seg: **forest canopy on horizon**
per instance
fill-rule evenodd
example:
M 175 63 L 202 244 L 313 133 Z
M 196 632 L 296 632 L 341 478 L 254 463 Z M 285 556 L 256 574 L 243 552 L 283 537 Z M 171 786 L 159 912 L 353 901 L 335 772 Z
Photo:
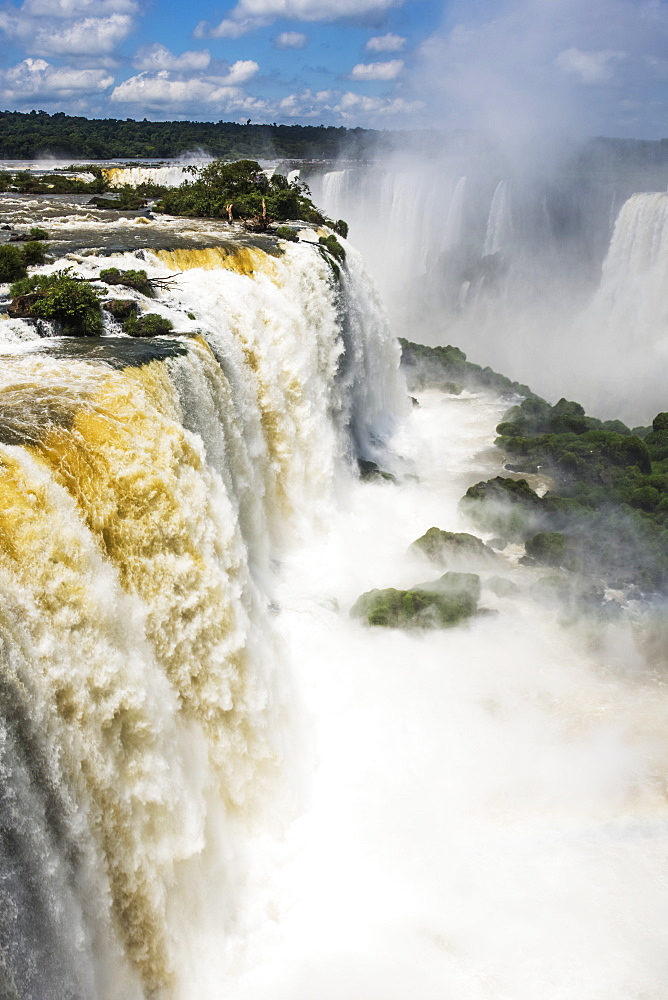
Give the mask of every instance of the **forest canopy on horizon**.
M 51 115 L 43 111 L 20 112 L 0 111 L 0 157 L 7 159 L 27 159 L 48 155 L 88 159 L 170 158 L 200 149 L 218 158 L 231 159 L 245 158 L 326 159 L 344 158 L 361 159 L 380 151 L 389 141 L 389 133 L 359 128 L 289 125 L 248 125 L 230 122 L 154 121 L 143 120 L 91 119 L 58 113 Z

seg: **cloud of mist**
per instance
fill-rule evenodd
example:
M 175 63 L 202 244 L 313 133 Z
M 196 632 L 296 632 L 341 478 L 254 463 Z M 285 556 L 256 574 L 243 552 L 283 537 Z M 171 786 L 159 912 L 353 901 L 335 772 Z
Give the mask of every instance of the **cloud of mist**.
M 630 106 L 641 94 L 662 120 L 668 96 L 658 77 L 656 61 L 664 59 L 668 40 L 668 8 L 655 0 L 593 0 L 585 5 L 575 0 L 501 0 L 473 4 L 457 0 L 449 5 L 440 27 L 422 47 L 418 78 L 420 87 L 433 87 L 443 96 L 441 124 L 453 127 L 481 129 L 502 136 L 509 132 L 520 136 L 572 134 L 576 135 L 611 134 L 611 123 L 618 119 L 618 135 L 630 126 Z M 649 128 L 646 115 L 638 130 Z M 647 100 L 648 93 L 653 94 L 654 102 Z
M 387 303 L 396 334 L 425 343 L 456 343 L 476 362 L 496 368 L 554 401 L 564 394 L 595 408 L 594 415 L 645 422 L 666 405 L 662 373 L 663 313 L 654 292 L 658 262 L 651 273 L 617 264 L 614 280 L 634 287 L 603 292 L 592 310 L 616 216 L 631 194 L 668 188 L 668 158 L 620 143 L 591 142 L 592 135 L 652 133 L 651 122 L 668 108 L 665 54 L 668 49 L 668 5 L 650 0 L 594 0 L 585 6 L 575 0 L 496 0 L 474 3 L 458 0 L 448 5 L 439 27 L 406 64 L 402 77 L 402 100 L 419 99 L 427 105 L 423 114 L 416 109 L 413 125 L 440 128 L 440 136 L 397 142 L 395 151 L 371 168 L 339 171 L 313 188 L 326 211 L 351 223 L 351 240 L 363 250 Z M 633 353 L 634 389 L 622 392 Z M 646 219 L 656 244 L 659 222 Z M 646 299 L 642 312 L 628 304 Z

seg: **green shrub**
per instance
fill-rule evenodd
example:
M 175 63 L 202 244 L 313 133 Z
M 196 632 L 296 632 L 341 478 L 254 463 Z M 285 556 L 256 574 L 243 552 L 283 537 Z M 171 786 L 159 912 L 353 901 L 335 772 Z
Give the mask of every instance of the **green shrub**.
M 299 238 L 297 230 L 288 226 L 278 226 L 274 233 L 277 238 L 293 242 L 299 242 Z
M 64 335 L 81 337 L 98 336 L 103 332 L 103 323 L 98 293 L 87 281 L 73 277 L 66 269 L 49 275 L 37 276 L 19 284 L 23 288 L 30 286 L 28 290 L 34 293 L 35 298 L 31 305 L 31 314 L 37 317 L 54 320 L 60 323 Z M 27 294 L 24 290 L 19 294 Z
M 345 251 L 334 235 L 332 233 L 326 237 L 319 237 L 319 244 L 338 261 L 342 264 L 345 259 Z
M 27 270 L 22 248 L 12 244 L 8 244 L 0 246 L 0 283 L 12 282 L 26 275 Z
M 134 337 L 154 337 L 168 334 L 173 331 L 173 325 L 170 320 L 157 314 L 150 313 L 140 316 L 130 315 L 124 324 L 124 328 L 125 332 Z
M 30 238 L 34 241 L 49 240 L 50 237 L 48 231 L 40 227 L 32 227 L 29 231 Z
M 109 285 L 122 285 L 133 289 L 148 297 L 154 297 L 154 290 L 144 270 L 136 270 L 130 269 L 122 271 L 117 268 L 113 267 L 101 271 L 99 276 L 102 281 Z
M 40 265 L 44 263 L 45 259 L 46 248 L 42 242 L 34 241 L 28 241 L 23 244 L 22 251 L 24 263 L 28 266 Z

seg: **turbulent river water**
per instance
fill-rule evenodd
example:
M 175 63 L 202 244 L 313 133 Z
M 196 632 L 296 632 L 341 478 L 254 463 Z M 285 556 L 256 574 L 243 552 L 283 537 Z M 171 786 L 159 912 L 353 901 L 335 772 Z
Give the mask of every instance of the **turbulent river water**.
M 125 337 L 110 319 L 101 339 L 40 338 L 27 320 L 0 318 L 0 800 L 0 996 L 6 1000 L 401 1000 L 502 1000 L 665 1000 L 668 719 L 663 648 L 634 611 L 608 624 L 538 598 L 539 571 L 520 564 L 521 548 L 509 546 L 483 577 L 485 614 L 465 627 L 427 634 L 365 628 L 347 615 L 358 594 L 375 587 L 405 587 L 438 574 L 408 547 L 428 527 L 470 531 L 457 505 L 468 485 L 501 472 L 502 456 L 491 447 L 506 401 L 483 393 L 421 393 L 418 407 L 409 407 L 396 344 L 362 260 L 351 245 L 338 280 L 306 231 L 297 245 L 246 236 L 214 223 L 119 218 L 64 199 L 26 201 L 7 195 L 0 207 L 12 226 L 46 222 L 55 258 L 43 271 L 66 267 L 91 280 L 110 265 L 174 279 L 150 301 L 124 288 L 123 295 L 173 321 L 175 334 L 146 342 Z M 397 482 L 359 481 L 358 457 L 394 472 Z M 497 598 L 484 581 L 499 573 L 517 585 L 513 596 Z

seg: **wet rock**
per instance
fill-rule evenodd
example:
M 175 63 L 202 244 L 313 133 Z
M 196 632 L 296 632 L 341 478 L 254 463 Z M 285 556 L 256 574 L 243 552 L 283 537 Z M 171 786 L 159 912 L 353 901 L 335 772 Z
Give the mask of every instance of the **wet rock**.
M 381 469 L 375 462 L 363 459 L 358 459 L 358 465 L 360 477 L 363 481 L 376 480 L 382 480 L 394 482 L 397 478 L 390 473 Z
M 504 577 L 496 576 L 492 576 L 484 583 L 484 587 L 499 597 L 511 597 L 520 593 L 520 588 L 512 581 Z
M 496 562 L 498 558 L 495 552 L 479 538 L 469 533 L 459 533 L 446 531 L 433 526 L 412 544 L 411 548 L 416 549 L 424 554 L 432 561 L 445 567 L 454 562 L 472 561 L 477 562 Z
M 469 619 L 477 612 L 481 589 L 479 577 L 475 574 L 457 573 L 450 572 L 443 575 L 437 580 L 417 585 L 407 590 L 386 589 L 369 591 L 360 596 L 351 610 L 351 616 L 362 620 L 370 626 L 411 629 L 436 629 L 452 627 Z

